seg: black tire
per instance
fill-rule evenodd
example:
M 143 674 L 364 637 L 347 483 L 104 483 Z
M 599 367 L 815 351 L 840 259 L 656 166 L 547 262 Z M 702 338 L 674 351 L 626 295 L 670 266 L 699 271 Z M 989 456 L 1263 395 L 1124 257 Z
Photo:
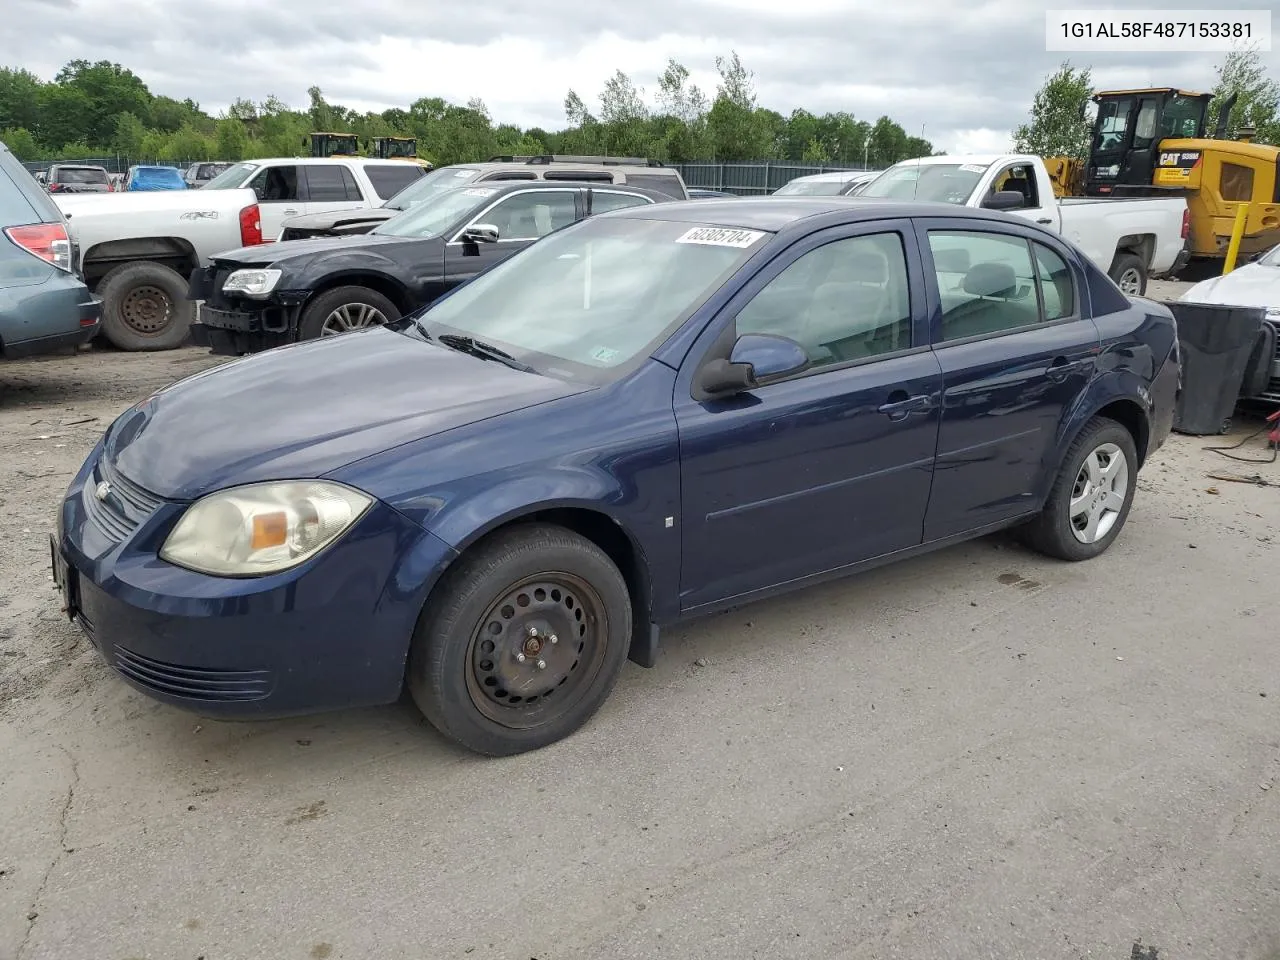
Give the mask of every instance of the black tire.
M 96 291 L 102 302 L 101 333 L 106 340 L 119 349 L 129 351 L 155 351 L 175 349 L 187 341 L 196 306 L 187 297 L 189 282 L 170 267 L 151 261 L 138 261 L 116 267 L 105 275 Z
M 1023 539 L 1034 549 L 1049 556 L 1066 561 L 1088 560 L 1101 554 L 1113 543 L 1123 528 L 1130 510 L 1136 486 L 1138 463 L 1136 448 L 1133 437 L 1123 426 L 1107 418 L 1096 417 L 1089 421 L 1068 449 L 1041 513 L 1023 529 Z M 1127 461 L 1127 480 L 1122 504 L 1105 534 L 1092 542 L 1085 542 L 1073 532 L 1074 525 L 1070 515 L 1072 496 L 1077 493 L 1077 481 L 1088 457 L 1096 451 L 1108 445 L 1118 448 Z
M 326 321 L 336 311 L 346 308 L 351 308 L 353 315 L 358 315 L 361 308 L 371 308 L 381 314 L 388 323 L 400 318 L 401 313 L 392 301 L 382 294 L 368 287 L 351 285 L 328 290 L 316 296 L 304 309 L 299 326 L 299 340 L 319 339 L 323 334 Z
M 418 709 L 443 735 L 475 752 L 492 756 L 508 756 L 544 747 L 573 733 L 595 714 L 612 689 L 627 656 L 632 630 L 632 607 L 626 582 L 615 565 L 597 545 L 566 529 L 548 524 L 527 524 L 500 531 L 463 557 L 435 590 L 413 636 L 407 671 L 407 684 Z
M 1110 278 L 1123 289 L 1124 285 L 1122 281 L 1127 279 L 1125 274 L 1136 275 L 1138 289 L 1136 295 L 1131 291 L 1125 291 L 1134 295 L 1145 296 L 1148 278 L 1146 265 L 1140 257 L 1129 253 L 1118 253 L 1113 261 L 1109 274 Z

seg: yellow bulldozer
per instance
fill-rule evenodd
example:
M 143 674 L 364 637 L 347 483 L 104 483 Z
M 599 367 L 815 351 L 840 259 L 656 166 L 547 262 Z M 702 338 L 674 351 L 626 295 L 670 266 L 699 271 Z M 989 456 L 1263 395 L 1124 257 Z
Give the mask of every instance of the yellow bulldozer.
M 1190 215 L 1190 254 L 1199 261 L 1225 258 L 1240 205 L 1248 205 L 1239 254 L 1242 260 L 1280 243 L 1280 147 L 1252 143 L 1253 129 L 1238 129 L 1236 140 L 1227 140 L 1230 116 L 1236 97 L 1229 97 L 1222 103 L 1213 136 L 1206 136 L 1207 112 L 1212 96 L 1169 87 L 1097 92 L 1092 98 L 1097 108 L 1087 160 L 1050 156 L 1045 162 L 1059 196 L 1118 197 L 1185 195 Z

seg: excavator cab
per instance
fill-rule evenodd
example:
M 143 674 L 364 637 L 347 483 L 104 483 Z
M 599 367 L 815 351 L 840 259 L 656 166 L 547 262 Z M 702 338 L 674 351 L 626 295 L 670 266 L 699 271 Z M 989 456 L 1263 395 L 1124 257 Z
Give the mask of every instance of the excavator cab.
M 359 152 L 359 144 L 358 137 L 353 134 L 325 132 L 312 132 L 309 137 L 311 156 L 317 158 L 325 158 L 337 156 L 356 156 Z
M 1159 188 L 1182 185 L 1163 183 L 1156 175 L 1157 169 L 1163 165 L 1161 141 L 1199 139 L 1205 136 L 1207 111 L 1212 95 L 1183 91 L 1175 87 L 1101 92 L 1092 96 L 1097 108 L 1085 173 L 1085 194 L 1095 196 L 1159 192 Z
M 382 159 L 400 159 L 417 160 L 416 148 L 417 144 L 416 138 L 386 136 L 373 138 L 373 156 Z

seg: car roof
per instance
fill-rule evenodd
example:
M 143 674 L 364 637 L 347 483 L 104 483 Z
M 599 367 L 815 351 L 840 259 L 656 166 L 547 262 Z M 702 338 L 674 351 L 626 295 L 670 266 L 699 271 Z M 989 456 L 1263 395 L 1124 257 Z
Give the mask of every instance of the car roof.
M 805 175 L 794 178 L 790 182 L 802 181 L 807 182 L 846 182 L 863 177 L 875 177 L 880 171 L 849 170 L 851 171 L 832 171 L 809 175 Z
M 777 232 L 799 221 L 824 215 L 843 213 L 842 222 L 852 222 L 924 217 L 986 219 L 1009 223 L 1010 217 L 995 212 L 943 203 L 860 197 L 771 196 L 691 201 L 672 201 L 647 207 L 633 207 L 598 215 L 604 217 L 658 220 Z
M 471 182 L 453 189 L 462 190 L 486 190 L 490 195 L 515 192 L 523 190 L 545 191 L 561 189 L 590 189 L 617 192 L 622 191 L 632 193 L 667 202 L 672 202 L 670 195 L 656 190 L 632 184 L 587 180 L 557 179 L 547 180 L 508 180 Z M 447 195 L 443 191 L 440 196 Z
M 507 171 L 524 171 L 605 170 L 616 170 L 629 174 L 641 173 L 674 177 L 679 175 L 678 168 L 667 166 L 645 166 L 630 164 L 561 161 L 549 164 L 520 161 L 486 161 L 474 163 L 460 163 L 452 164 L 436 169 L 473 169 L 485 172 L 498 170 Z
M 352 156 L 348 157 L 330 157 L 326 158 L 308 157 L 285 157 L 257 158 L 240 162 L 259 165 L 276 164 L 296 164 L 300 162 L 311 164 L 322 164 L 343 165 L 353 163 L 381 165 L 390 165 L 398 167 L 406 165 L 406 159 Z M 219 161 L 208 161 L 212 163 Z

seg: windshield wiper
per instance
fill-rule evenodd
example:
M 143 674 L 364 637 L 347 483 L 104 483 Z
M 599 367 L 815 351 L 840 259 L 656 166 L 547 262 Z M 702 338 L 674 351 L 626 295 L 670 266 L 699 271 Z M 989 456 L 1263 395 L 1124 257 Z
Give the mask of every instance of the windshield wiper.
M 451 334 L 440 334 L 433 338 L 436 341 L 461 352 L 484 359 L 495 360 L 513 369 L 529 373 L 538 372 L 532 367 L 523 363 L 499 348 L 470 336 Z

